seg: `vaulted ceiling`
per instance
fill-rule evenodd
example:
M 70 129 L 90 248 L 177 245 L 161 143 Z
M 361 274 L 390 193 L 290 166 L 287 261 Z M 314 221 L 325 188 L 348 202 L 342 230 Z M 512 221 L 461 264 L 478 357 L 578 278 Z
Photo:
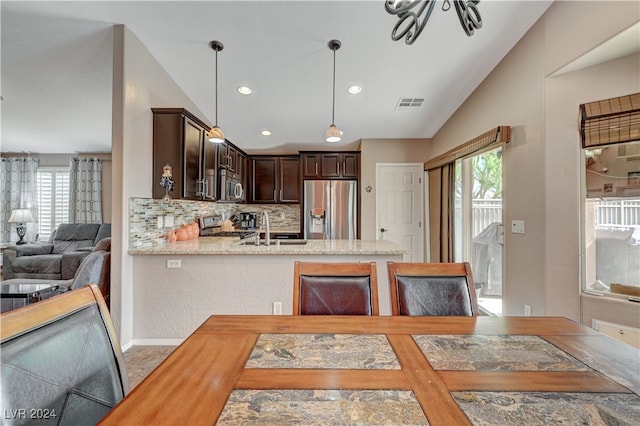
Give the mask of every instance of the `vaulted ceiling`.
M 208 42 L 220 40 L 225 47 L 218 55 L 218 123 L 230 140 L 249 153 L 274 152 L 294 152 L 300 149 L 328 148 L 323 136 L 332 119 L 333 53 L 326 44 L 332 39 L 339 39 L 343 45 L 336 51 L 335 80 L 335 123 L 344 133 L 342 141 L 330 149 L 348 148 L 362 138 L 431 138 L 550 5 L 550 1 L 480 1 L 477 7 L 483 25 L 470 36 L 465 35 L 452 2 L 436 2 L 423 30 L 413 44 L 392 40 L 391 33 L 399 19 L 385 11 L 385 1 L 171 1 L 1 2 L 2 36 L 2 152 L 17 151 L 48 153 L 93 152 L 110 151 L 111 138 L 112 24 L 125 24 L 205 115 L 202 119 L 213 126 L 215 119 L 215 55 Z M 400 99 L 424 99 L 417 106 L 403 107 Z M 361 94 L 351 95 L 346 89 L 355 83 L 363 88 Z M 239 94 L 236 88 L 246 84 L 254 91 L 248 96 Z M 413 10 L 430 6 L 432 1 L 421 1 Z M 271 130 L 271 136 L 261 136 L 261 130 Z M 156 105 L 160 107 L 179 107 L 183 105 Z M 426 10 L 418 20 L 425 21 Z

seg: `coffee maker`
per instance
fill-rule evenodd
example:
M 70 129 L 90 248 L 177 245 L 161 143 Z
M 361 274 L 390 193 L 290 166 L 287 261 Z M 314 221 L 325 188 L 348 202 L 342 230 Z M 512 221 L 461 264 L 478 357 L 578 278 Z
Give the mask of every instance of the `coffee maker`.
M 256 213 L 242 212 L 238 215 L 240 215 L 240 227 L 246 229 L 255 229 L 256 227 L 256 221 L 257 215 Z

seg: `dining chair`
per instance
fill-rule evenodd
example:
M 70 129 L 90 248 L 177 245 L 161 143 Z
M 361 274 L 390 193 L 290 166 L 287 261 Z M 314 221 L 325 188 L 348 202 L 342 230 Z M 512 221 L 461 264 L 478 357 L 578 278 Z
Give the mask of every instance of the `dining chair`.
M 375 262 L 359 263 L 337 263 L 305 262 L 295 261 L 294 266 L 294 282 L 293 315 L 379 315 L 376 266 Z
M 470 263 L 466 262 L 456 263 L 423 263 L 395 262 L 387 261 L 390 284 L 392 315 L 433 316 L 477 316 L 479 312 Z
M 109 312 L 100 291 L 96 285 L 92 284 L 57 296 L 4 313 L 0 317 L 0 358 L 1 404 L 5 418 L 10 423 L 20 424 L 26 420 L 40 422 L 44 424 L 77 425 L 97 424 L 130 390 L 124 360 Z

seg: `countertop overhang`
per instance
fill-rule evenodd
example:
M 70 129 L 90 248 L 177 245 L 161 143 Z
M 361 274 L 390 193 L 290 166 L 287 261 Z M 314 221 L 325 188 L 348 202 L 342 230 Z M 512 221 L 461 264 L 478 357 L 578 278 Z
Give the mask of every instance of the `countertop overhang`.
M 407 249 L 390 241 L 382 240 L 309 240 L 303 245 L 294 245 L 278 244 L 275 239 L 270 246 L 240 245 L 240 238 L 216 237 L 201 237 L 196 239 L 181 241 L 143 248 L 129 248 L 128 254 L 133 255 L 260 255 L 345 255 L 401 255 L 409 253 Z

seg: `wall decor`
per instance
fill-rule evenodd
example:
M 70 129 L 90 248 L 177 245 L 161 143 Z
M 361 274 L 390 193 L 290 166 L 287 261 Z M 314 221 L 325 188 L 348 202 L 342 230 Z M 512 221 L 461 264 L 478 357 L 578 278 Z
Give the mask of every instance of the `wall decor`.
M 163 171 L 162 178 L 160 184 L 165 190 L 165 194 L 163 198 L 163 203 L 168 203 L 172 200 L 169 192 L 174 190 L 174 181 L 172 173 L 172 168 L 168 163 L 163 167 Z

